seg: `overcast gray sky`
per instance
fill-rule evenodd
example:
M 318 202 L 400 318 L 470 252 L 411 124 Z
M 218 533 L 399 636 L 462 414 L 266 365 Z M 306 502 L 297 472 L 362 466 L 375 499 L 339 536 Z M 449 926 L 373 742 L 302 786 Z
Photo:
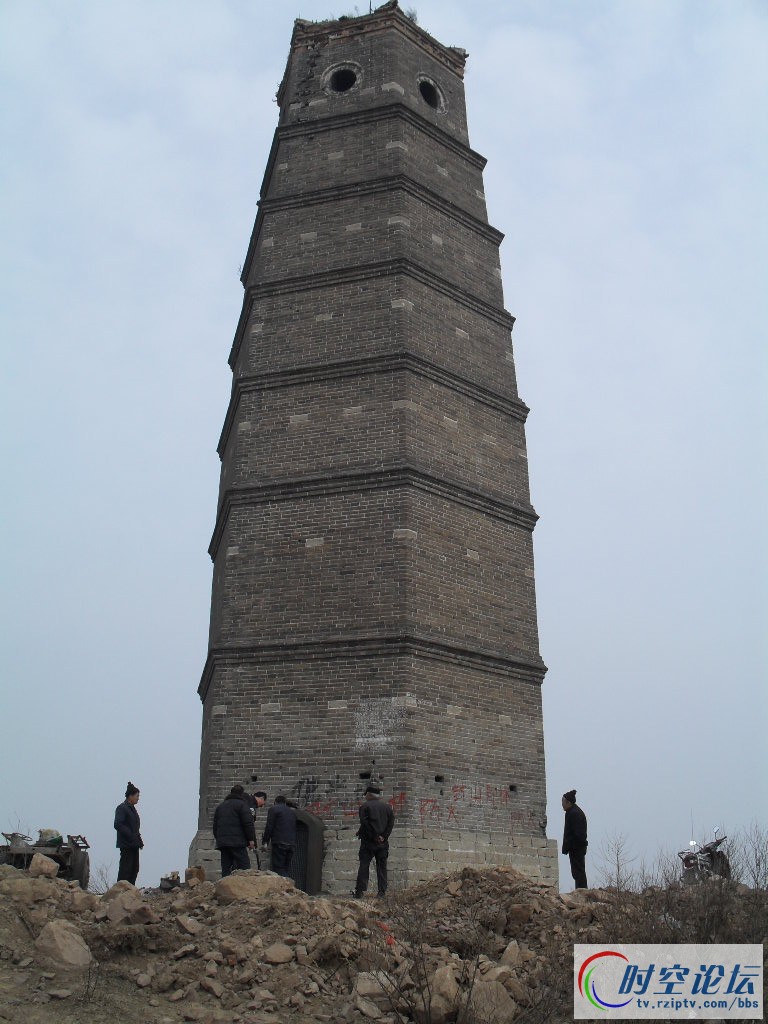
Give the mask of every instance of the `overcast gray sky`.
M 414 1 L 420 24 L 442 42 L 469 50 L 466 84 L 471 145 L 489 159 L 484 179 L 491 223 L 507 234 L 501 250 L 506 306 L 518 319 L 513 335 L 521 396 L 531 407 L 528 429 L 532 498 L 540 517 L 535 546 L 542 655 L 550 668 L 544 686 L 550 836 L 561 834 L 560 793 L 575 786 L 590 821 L 592 876 L 600 842 L 622 833 L 638 856 L 680 849 L 695 831 L 768 823 L 767 589 L 766 238 L 768 12 L 763 2 L 687 0 Z M 214 522 L 219 464 L 215 449 L 230 393 L 227 357 L 242 303 L 239 276 L 277 115 L 273 98 L 285 66 L 293 19 L 354 13 L 354 5 L 331 0 L 0 1 L 0 82 L 2 86 L 2 287 L 3 606 L 0 827 L 85 832 L 94 864 L 117 865 L 111 816 L 129 777 L 139 786 L 145 847 L 139 883 L 156 884 L 161 872 L 183 869 L 196 826 L 201 708 L 196 690 L 206 653 L 211 574 L 207 548 Z

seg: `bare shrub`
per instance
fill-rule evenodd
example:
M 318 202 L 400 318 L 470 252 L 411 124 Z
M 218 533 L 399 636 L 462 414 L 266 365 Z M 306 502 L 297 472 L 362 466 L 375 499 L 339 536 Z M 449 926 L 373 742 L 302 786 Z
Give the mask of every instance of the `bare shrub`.
M 738 831 L 728 839 L 728 854 L 731 866 L 731 878 L 755 890 L 768 890 L 768 830 L 754 822 L 748 827 Z
M 615 834 L 603 840 L 598 849 L 597 869 L 599 882 L 602 886 L 610 888 L 619 892 L 635 889 L 637 882 L 632 866 L 637 857 L 630 855 L 627 837 L 623 834 Z
M 488 943 L 489 930 L 484 922 L 482 908 L 475 907 L 462 917 L 462 928 L 440 934 L 438 923 L 443 914 L 436 900 L 432 908 L 410 902 L 406 891 L 387 898 L 381 909 L 386 920 L 369 919 L 368 937 L 361 945 L 358 957 L 358 967 L 373 974 L 386 995 L 392 1010 L 422 1024 L 449 1019 L 461 1024 L 488 1024 L 478 1017 L 472 1006 L 472 996 Z M 454 984 L 437 982 L 438 970 L 447 968 Z
M 106 893 L 114 884 L 112 880 L 113 866 L 113 862 L 111 861 L 107 864 L 102 863 L 91 870 L 88 888 L 89 892 L 99 895 Z

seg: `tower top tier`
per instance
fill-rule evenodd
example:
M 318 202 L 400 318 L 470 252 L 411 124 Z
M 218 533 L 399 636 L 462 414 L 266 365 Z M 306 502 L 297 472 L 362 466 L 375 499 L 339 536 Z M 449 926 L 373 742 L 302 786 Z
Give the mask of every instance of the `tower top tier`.
M 462 142 L 467 144 L 467 132 L 463 77 L 467 53 L 463 49 L 445 46 L 428 34 L 400 9 L 396 0 L 392 0 L 367 15 L 320 22 L 295 21 L 286 71 L 277 93 L 281 125 L 320 120 L 370 111 L 395 104 L 406 106 Z

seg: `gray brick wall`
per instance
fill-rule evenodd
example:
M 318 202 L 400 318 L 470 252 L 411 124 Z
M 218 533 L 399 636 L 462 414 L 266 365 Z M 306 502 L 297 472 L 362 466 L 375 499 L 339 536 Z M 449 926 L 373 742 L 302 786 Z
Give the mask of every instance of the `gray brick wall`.
M 504 309 L 497 247 L 502 235 L 487 223 L 482 180 L 483 158 L 468 147 L 463 91 L 464 52 L 442 47 L 389 4 L 371 16 L 321 24 L 297 22 L 279 99 L 281 111 L 243 272 L 244 301 L 230 356 L 234 385 L 219 444 L 222 466 L 218 511 L 210 551 L 214 563 L 209 653 L 200 686 L 203 709 L 200 818 L 189 859 L 216 867 L 209 830 L 213 809 L 235 782 L 289 795 L 326 822 L 324 886 L 347 890 L 355 874 L 357 808 L 367 779 L 378 781 L 397 814 L 391 865 L 396 885 L 468 863 L 511 864 L 554 883 L 557 851 L 544 835 L 545 778 L 540 687 L 545 671 L 538 649 L 532 543 L 536 517 L 529 500 L 524 422 L 528 411 L 517 395 L 510 332 L 514 320 Z M 351 89 L 334 93 L 330 75 L 340 68 L 357 76 Z

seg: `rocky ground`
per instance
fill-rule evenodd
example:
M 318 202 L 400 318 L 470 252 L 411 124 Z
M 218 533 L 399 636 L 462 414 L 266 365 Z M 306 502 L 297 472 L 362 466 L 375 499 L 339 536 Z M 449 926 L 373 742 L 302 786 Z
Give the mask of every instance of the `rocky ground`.
M 621 941 L 616 923 L 642 918 L 640 898 L 607 890 L 587 890 L 561 896 L 509 869 L 472 869 L 440 877 L 381 901 L 308 896 L 270 872 L 240 872 L 216 883 L 194 881 L 170 892 L 139 890 L 122 881 L 100 897 L 59 879 L 33 875 L 0 865 L 0 1020 L 30 1024 L 168 1024 L 185 1021 L 228 1024 L 282 1024 L 286 1022 L 359 1022 L 442 1024 L 458 1020 L 471 1024 L 561 1024 L 572 1019 L 572 942 Z M 744 905 L 745 920 L 754 918 L 753 907 Z

